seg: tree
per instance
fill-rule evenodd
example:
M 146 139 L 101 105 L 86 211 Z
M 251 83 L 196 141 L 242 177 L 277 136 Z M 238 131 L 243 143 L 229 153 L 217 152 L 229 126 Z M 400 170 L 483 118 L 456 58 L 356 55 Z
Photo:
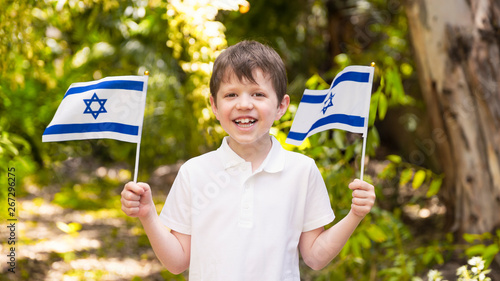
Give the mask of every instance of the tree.
M 441 190 L 441 195 L 447 208 L 447 221 L 451 230 L 459 234 L 488 232 L 500 226 L 500 217 L 498 213 L 500 206 L 500 103 L 499 89 L 500 73 L 500 38 L 498 34 L 500 14 L 500 5 L 499 1 L 465 0 L 428 1 L 418 0 L 407 0 L 405 5 L 422 92 L 433 127 L 433 141 L 430 145 L 434 146 L 441 162 L 441 166 L 446 177 Z

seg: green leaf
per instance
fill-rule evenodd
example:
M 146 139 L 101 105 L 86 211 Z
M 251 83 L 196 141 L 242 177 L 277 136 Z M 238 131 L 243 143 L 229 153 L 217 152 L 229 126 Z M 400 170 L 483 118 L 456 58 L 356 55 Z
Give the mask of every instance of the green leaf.
M 306 82 L 305 84 L 307 89 L 318 90 L 327 89 L 329 86 L 329 84 L 324 81 L 318 74 L 315 74 L 309 78 Z
M 436 253 L 435 259 L 438 264 L 444 264 L 444 258 L 441 252 L 437 252 L 439 253 Z
M 434 253 L 430 251 L 426 251 L 422 257 L 422 262 L 426 265 L 431 264 L 429 263 L 433 260 L 434 254 Z
M 470 257 L 478 255 L 478 256 L 482 256 L 486 248 L 486 246 L 482 244 L 478 244 L 480 245 L 476 245 L 472 246 L 465 251 L 466 255 Z
M 403 186 L 407 184 L 412 178 L 413 174 L 413 170 L 409 168 L 404 170 L 403 170 L 400 177 L 400 186 Z
M 481 235 L 477 234 L 473 234 L 465 233 L 463 236 L 464 240 L 471 244 L 474 243 L 475 240 L 479 240 L 480 242 L 481 238 Z
M 429 189 L 426 194 L 427 198 L 429 198 L 437 194 L 439 191 L 441 187 L 442 183 L 442 178 L 436 178 L 438 179 L 433 179 L 430 185 Z
M 384 179 L 391 179 L 395 177 L 396 173 L 396 165 L 392 162 L 388 164 L 379 175 L 379 178 Z
M 489 260 L 493 258 L 496 254 L 500 252 L 500 249 L 498 245 L 494 244 L 487 246 L 482 255 L 483 256 L 485 260 Z
M 345 147 L 345 131 L 337 130 L 335 130 L 333 134 L 334 144 L 335 142 L 336 147 L 340 149 L 344 149 Z
M 351 243 L 351 250 L 354 255 L 355 256 L 357 257 L 362 256 L 361 251 L 361 249 L 359 241 L 356 240 L 359 240 L 355 237 L 352 237 L 356 239 L 350 239 L 353 240 L 353 243 Z
M 371 247 L 371 242 L 369 238 L 363 233 L 360 233 L 357 235 L 358 239 L 358 240 L 363 248 L 368 249 Z
M 387 236 L 383 230 L 378 226 L 374 224 L 371 224 L 366 231 L 370 239 L 378 243 L 381 243 L 387 241 Z
M 369 119 L 368 126 L 371 127 L 373 126 L 376 119 L 377 114 L 377 110 L 379 101 L 379 96 L 382 95 L 382 87 L 383 89 L 382 83 L 377 90 L 371 97 L 370 102 L 370 106 Z M 383 77 L 382 76 L 381 82 L 383 81 Z
M 376 149 L 380 144 L 380 137 L 378 133 L 378 131 L 376 127 L 372 127 L 368 132 L 366 147 L 366 151 L 367 155 L 371 155 L 371 156 L 375 155 L 375 151 Z
M 426 176 L 426 172 L 424 170 L 420 170 L 416 172 L 413 179 L 412 186 L 413 189 L 417 189 L 421 186 L 424 181 Z
M 355 147 L 352 145 L 347 147 L 344 153 L 344 157 L 342 158 L 346 161 L 349 161 L 354 156 L 355 152 Z
M 409 77 L 413 72 L 413 68 L 410 64 L 406 63 L 402 63 L 400 67 L 401 72 L 406 76 Z
M 385 118 L 386 112 L 387 114 L 388 102 L 386 97 L 384 94 L 380 94 L 379 97 L 378 111 L 379 119 L 382 120 Z
M 342 249 L 340 253 L 340 257 L 343 258 L 347 256 L 349 254 L 352 242 L 351 240 L 348 240 Z
M 401 78 L 398 71 L 393 69 L 388 69 L 386 74 L 388 81 L 387 91 L 390 91 L 387 93 L 391 98 L 391 102 L 396 102 L 400 101 L 401 98 L 405 96 L 404 89 L 403 87 Z
M 402 162 L 402 158 L 400 156 L 396 155 L 392 154 L 394 155 L 389 155 L 388 154 L 387 159 L 394 163 L 398 164 Z

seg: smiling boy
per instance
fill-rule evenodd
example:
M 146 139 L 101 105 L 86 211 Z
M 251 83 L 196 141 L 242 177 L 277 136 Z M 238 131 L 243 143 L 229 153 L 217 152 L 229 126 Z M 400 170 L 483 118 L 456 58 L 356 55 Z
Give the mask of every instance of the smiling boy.
M 312 159 L 304 155 L 284 150 L 276 139 L 268 134 L 274 120 L 279 120 L 287 110 L 290 100 L 286 92 L 287 79 L 284 65 L 278 54 L 271 48 L 254 41 L 243 41 L 227 49 L 216 59 L 210 84 L 211 94 L 210 101 L 213 112 L 228 135 L 219 149 L 189 160 L 181 167 L 160 215 L 156 213 L 149 186 L 145 183 L 127 183 L 122 193 L 122 210 L 129 216 L 139 217 L 157 256 L 167 269 L 174 273 L 181 273 L 189 267 L 189 280 L 300 280 L 299 263 L 299 251 L 305 263 L 314 269 L 323 268 L 336 256 L 359 223 L 374 205 L 375 195 L 373 185 L 355 179 L 348 187 L 353 190 L 352 208 L 345 218 L 327 230 L 323 227 L 332 222 L 334 218 L 325 184 L 317 167 Z

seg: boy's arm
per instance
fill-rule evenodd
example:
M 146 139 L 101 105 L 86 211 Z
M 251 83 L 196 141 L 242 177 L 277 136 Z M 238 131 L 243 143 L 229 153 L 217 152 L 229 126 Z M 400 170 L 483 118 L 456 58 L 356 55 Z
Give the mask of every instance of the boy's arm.
M 322 226 L 314 230 L 302 233 L 299 242 L 299 248 L 303 259 L 306 264 L 313 269 L 318 270 L 326 266 L 341 250 L 351 235 L 364 217 L 370 212 L 375 200 L 375 194 L 373 186 L 365 182 L 355 179 L 348 187 L 353 190 L 353 196 L 351 209 L 347 216 L 326 231 Z
M 125 186 L 121 194 L 122 210 L 129 216 L 139 218 L 142 224 L 155 253 L 158 258 L 169 271 L 175 274 L 179 274 L 189 267 L 190 255 L 191 236 L 174 231 L 170 231 L 160 223 L 152 197 L 151 190 L 148 184 L 144 183 L 140 183 L 129 182 Z

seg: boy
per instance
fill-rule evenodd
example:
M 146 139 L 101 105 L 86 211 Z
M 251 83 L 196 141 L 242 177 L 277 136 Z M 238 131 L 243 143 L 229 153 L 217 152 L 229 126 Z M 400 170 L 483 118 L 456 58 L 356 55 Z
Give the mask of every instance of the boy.
M 122 210 L 129 216 L 139 217 L 158 258 L 169 271 L 178 275 L 189 267 L 189 280 L 300 280 L 299 267 L 299 251 L 305 263 L 313 269 L 322 269 L 336 256 L 359 223 L 370 210 L 375 200 L 374 186 L 356 179 L 348 187 L 353 190 L 352 206 L 348 216 L 327 230 L 323 227 L 335 219 L 323 179 L 313 160 L 301 154 L 284 150 L 276 139 L 268 134 L 274 121 L 280 119 L 287 109 L 290 99 L 286 92 L 287 79 L 284 65 L 280 57 L 272 48 L 253 41 L 243 41 L 225 50 L 215 61 L 210 84 L 211 94 L 210 101 L 213 112 L 228 135 L 219 149 L 191 159 L 181 167 L 160 215 L 157 215 L 152 199 L 150 187 L 145 183 L 127 183 L 122 193 Z

